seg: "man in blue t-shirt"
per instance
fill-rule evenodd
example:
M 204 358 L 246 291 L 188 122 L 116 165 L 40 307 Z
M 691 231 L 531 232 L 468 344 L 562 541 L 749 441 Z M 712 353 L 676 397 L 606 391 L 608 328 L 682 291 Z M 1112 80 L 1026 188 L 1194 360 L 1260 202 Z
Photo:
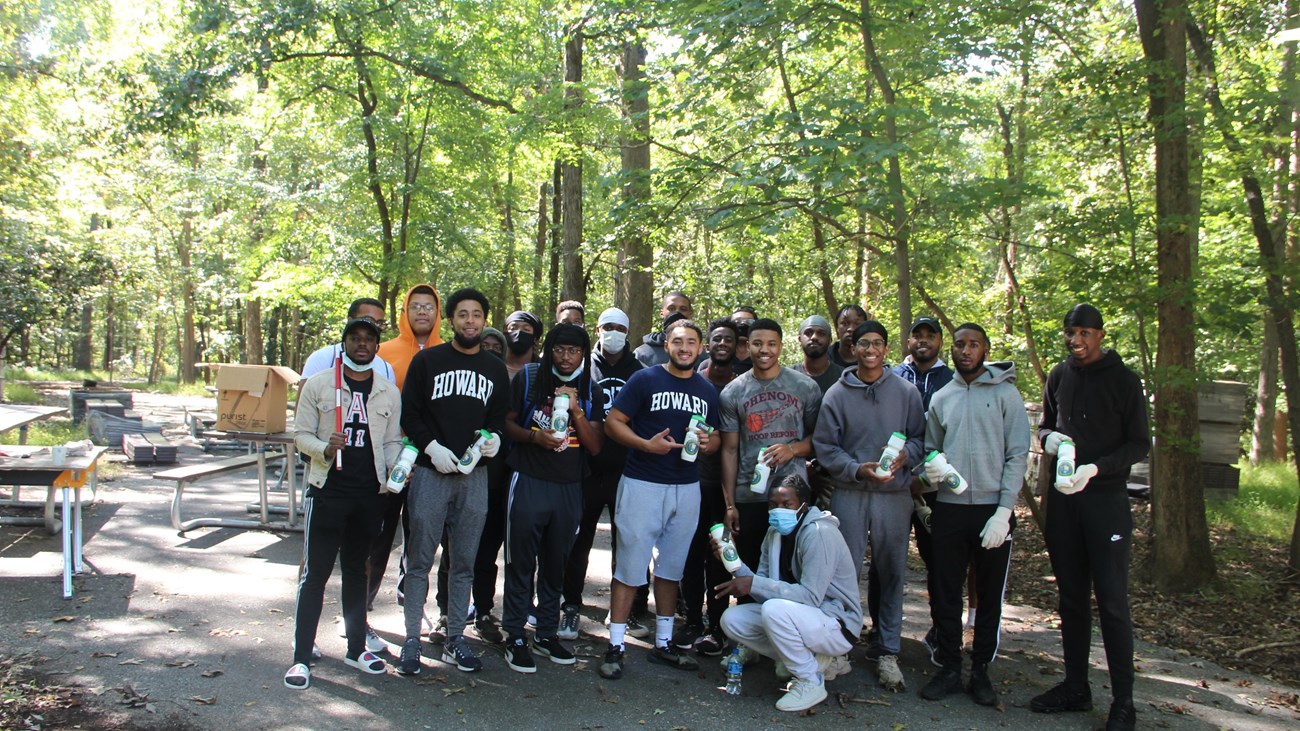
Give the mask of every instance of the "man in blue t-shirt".
M 683 451 L 694 416 L 704 419 L 709 429 L 694 429 L 701 453 L 710 454 L 718 450 L 719 440 L 710 438 L 709 431 L 719 426 L 717 390 L 693 368 L 702 348 L 703 334 L 699 326 L 686 318 L 670 323 L 663 334 L 669 362 L 635 372 L 615 399 L 606 421 L 606 435 L 630 449 L 619 488 L 615 512 L 617 562 L 611 588 L 610 641 L 599 675 L 609 679 L 622 678 L 626 624 L 637 587 L 646 584 L 645 569 L 655 551 L 654 588 L 656 610 L 655 645 L 649 660 L 679 669 L 696 670 L 699 664 L 672 644 L 674 613 L 687 552 L 697 524 L 700 504 L 699 472 L 691 451 Z

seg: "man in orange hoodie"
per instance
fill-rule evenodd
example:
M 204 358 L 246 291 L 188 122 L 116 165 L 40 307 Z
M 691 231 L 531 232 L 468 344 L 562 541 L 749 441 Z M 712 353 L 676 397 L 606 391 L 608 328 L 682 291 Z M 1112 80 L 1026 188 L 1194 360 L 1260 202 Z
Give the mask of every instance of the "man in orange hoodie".
M 398 389 L 402 388 L 409 365 L 416 354 L 425 348 L 443 343 L 438 330 L 441 319 L 441 300 L 435 288 L 429 284 L 416 284 L 407 291 L 399 317 L 397 337 L 379 344 L 379 353 L 392 367 Z M 385 574 L 397 527 L 401 523 L 406 536 L 404 509 L 407 491 L 387 494 L 382 526 L 379 534 L 372 545 L 367 565 L 368 581 L 367 609 L 372 609 Z M 398 592 L 399 604 L 402 599 L 402 584 L 399 578 Z M 405 555 L 403 551 L 402 570 L 405 564 Z

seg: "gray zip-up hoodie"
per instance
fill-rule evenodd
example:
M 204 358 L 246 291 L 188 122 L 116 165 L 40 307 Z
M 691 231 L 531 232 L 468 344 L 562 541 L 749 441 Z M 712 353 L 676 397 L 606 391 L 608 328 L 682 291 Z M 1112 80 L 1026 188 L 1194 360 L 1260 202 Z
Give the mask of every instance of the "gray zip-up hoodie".
M 985 372 L 968 384 L 960 374 L 933 396 L 926 424 L 925 445 L 927 452 L 939 449 L 969 484 L 969 488 L 959 495 L 944 489 L 938 490 L 937 499 L 942 502 L 960 504 L 993 504 L 1012 509 L 1016 503 L 1026 472 L 1030 433 L 1024 401 L 1014 384 L 1016 379 L 1014 363 L 1004 362 L 985 362 Z
M 921 396 L 915 386 L 887 368 L 873 384 L 867 385 L 858 377 L 856 367 L 844 371 L 840 379 L 825 394 L 813 437 L 813 447 L 819 464 L 827 470 L 838 488 L 879 491 L 897 491 L 911 489 L 912 469 L 901 469 L 889 483 L 881 484 L 857 479 L 857 471 L 863 463 L 878 461 L 893 431 L 903 433 L 907 438 L 905 446 L 909 466 L 920 464 L 923 458 L 925 419 Z
M 790 567 L 798 583 L 790 584 L 779 580 L 781 536 L 775 529 L 769 528 L 762 545 L 760 563 L 757 573 L 742 565 L 735 575 L 754 577 L 749 594 L 757 601 L 762 602 L 771 599 L 783 599 L 818 608 L 827 615 L 838 620 L 851 635 L 858 638 L 864 623 L 855 564 L 839 528 L 839 519 L 830 513 L 811 505 L 795 536 L 796 549 Z

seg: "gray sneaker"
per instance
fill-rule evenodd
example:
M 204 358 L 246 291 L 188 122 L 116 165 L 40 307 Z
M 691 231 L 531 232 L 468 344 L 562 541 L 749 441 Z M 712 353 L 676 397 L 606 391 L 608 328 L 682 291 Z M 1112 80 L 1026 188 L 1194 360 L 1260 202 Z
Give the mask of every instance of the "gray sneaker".
M 579 629 L 580 619 L 579 608 L 575 605 L 566 605 L 562 608 L 562 612 L 557 633 L 558 638 L 565 640 L 576 640 L 579 635 Z

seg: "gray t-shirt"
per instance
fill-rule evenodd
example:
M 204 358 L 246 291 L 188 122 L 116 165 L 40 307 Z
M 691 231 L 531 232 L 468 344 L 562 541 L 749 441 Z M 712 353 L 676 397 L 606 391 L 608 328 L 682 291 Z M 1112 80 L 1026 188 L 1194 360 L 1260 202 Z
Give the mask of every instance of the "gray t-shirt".
M 724 388 L 720 399 L 722 432 L 739 433 L 736 501 L 746 503 L 767 502 L 766 494 L 753 493 L 749 487 L 759 450 L 766 446 L 798 441 L 813 434 L 822 398 L 822 391 L 812 379 L 787 367 L 783 367 L 775 378 L 765 381 L 756 378 L 753 371 L 746 372 Z M 807 479 L 806 459 L 795 458 L 774 471 L 767 485 L 769 490 L 787 476 L 795 473 Z

